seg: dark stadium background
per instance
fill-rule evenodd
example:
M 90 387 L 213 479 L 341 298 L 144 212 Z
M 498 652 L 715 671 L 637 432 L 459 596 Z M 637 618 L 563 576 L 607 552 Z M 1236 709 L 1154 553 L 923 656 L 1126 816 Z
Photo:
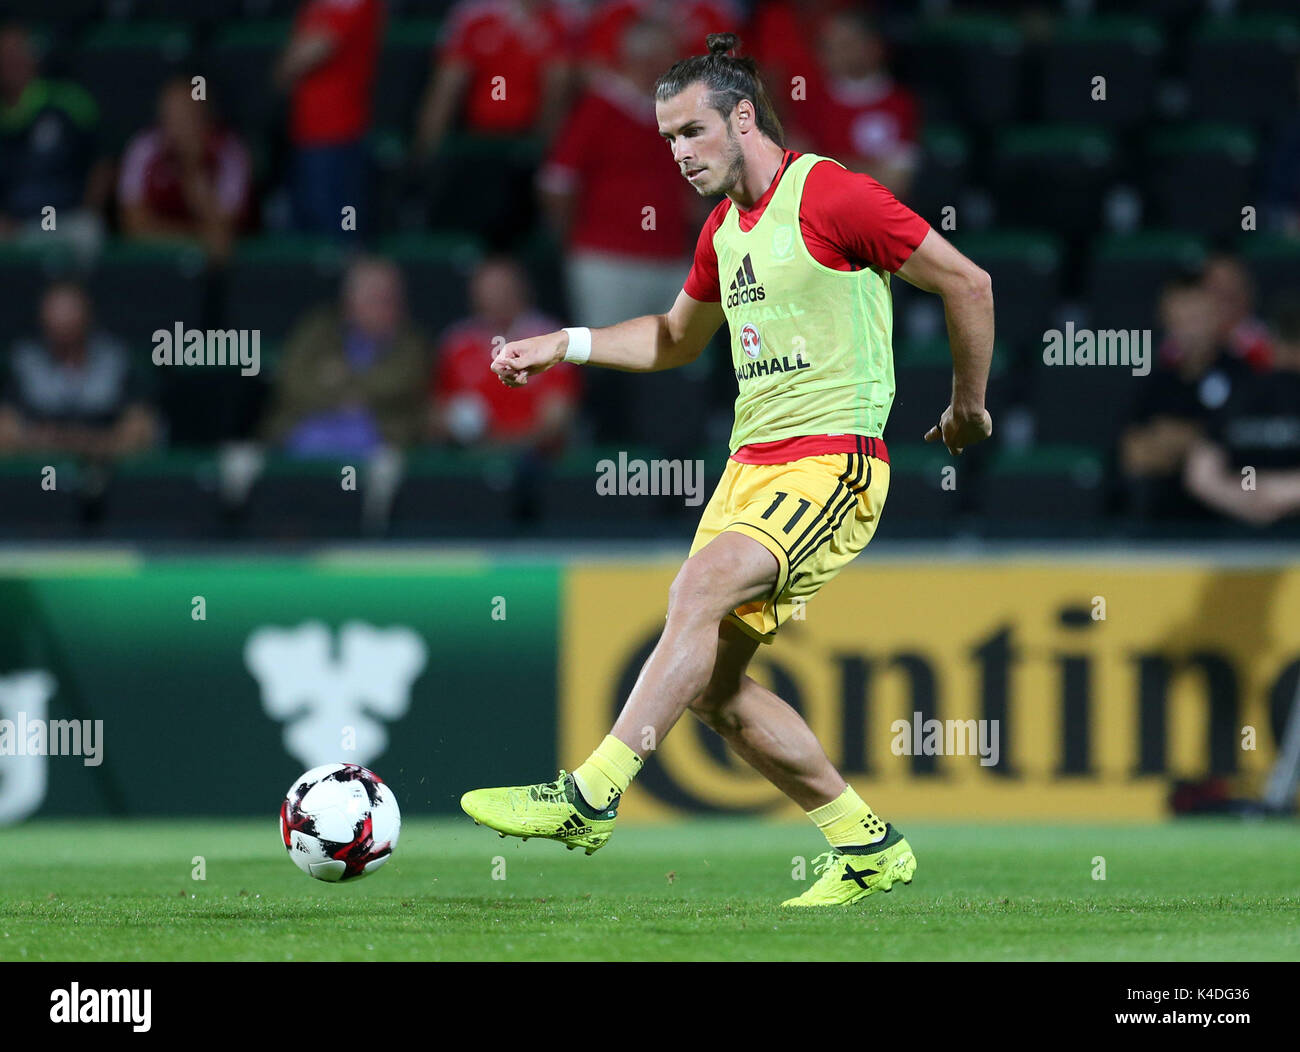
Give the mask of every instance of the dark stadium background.
M 595 741 L 663 617 L 660 603 L 700 513 L 680 497 L 599 497 L 596 464 L 619 455 L 703 460 L 706 496 L 722 469 L 735 389 L 724 330 L 695 368 L 645 378 L 586 371 L 563 437 L 500 445 L 425 431 L 430 389 L 449 328 L 468 316 L 470 278 L 483 259 L 507 257 L 523 268 L 536 309 L 562 325 L 591 323 L 571 302 L 566 245 L 536 198 L 539 174 L 591 76 L 581 22 L 609 6 L 569 4 L 572 92 L 549 132 L 476 133 L 459 110 L 431 153 L 412 145 L 440 43 L 473 4 L 387 0 L 367 127 L 355 144 L 365 164 L 355 230 L 312 232 L 296 223 L 290 95 L 272 84 L 300 5 L 286 0 L 4 0 L 3 21 L 26 32 L 42 78 L 80 86 L 93 104 L 83 164 L 103 179 L 97 239 L 45 241 L 16 218 L 0 241 L 0 399 L 13 404 L 16 347 L 41 335 L 39 307 L 50 284 L 71 278 L 88 292 L 96 327 L 123 347 L 155 425 L 151 441 L 128 455 L 9 448 L 0 459 L 0 537 L 5 541 L 0 676 L 51 670 L 50 715 L 107 721 L 103 768 L 52 758 L 40 799 L 49 813 L 267 812 L 306 760 L 282 743 L 241 652 L 260 625 L 414 624 L 428 652 L 385 751 L 368 756 L 414 810 L 453 811 L 457 789 L 502 778 L 536 780 Z M 1104 653 L 1150 657 L 1120 719 L 1095 733 L 1112 752 L 1099 773 L 1073 744 L 1038 770 L 1042 778 L 1101 777 L 1112 795 L 1164 813 L 1179 782 L 1182 807 L 1219 806 L 1262 789 L 1298 680 L 1293 564 L 1299 516 L 1253 526 L 1211 511 L 1184 493 L 1179 470 L 1140 479 L 1124 468 L 1123 444 L 1154 384 L 1178 364 L 1161 323 L 1161 298 L 1170 288 L 1200 292 L 1205 261 L 1229 257 L 1249 278 L 1251 333 L 1267 347 L 1300 279 L 1300 12 L 1284 0 L 995 3 L 880 3 L 845 6 L 873 16 L 891 72 L 921 113 L 913 176 L 903 199 L 992 275 L 999 334 L 989 397 L 995 436 L 955 461 L 920 438 L 947 403 L 951 373 L 940 301 L 894 280 L 897 397 L 886 434 L 894 473 L 887 513 L 876 541 L 837 589 L 872 597 L 854 635 L 869 652 L 875 623 L 944 580 L 959 606 L 999 592 L 999 560 L 1009 560 L 1010 602 L 1045 633 L 1035 653 L 1075 646 L 1094 596 L 1137 584 L 1125 632 Z M 267 432 L 294 329 L 319 306 L 337 303 L 344 274 L 360 254 L 397 265 L 419 354 L 416 422 L 404 441 L 299 456 Z M 122 224 L 123 159 L 134 137 L 152 125 L 160 88 L 174 77 L 205 77 L 208 109 L 245 148 L 252 182 L 242 226 L 222 252 L 198 240 L 131 237 Z M 1043 365 L 1043 333 L 1066 326 L 1152 330 L 1153 371 Z M 260 331 L 262 371 L 153 365 L 150 333 L 175 326 Z M 657 809 L 770 810 L 771 793 L 683 788 L 663 772 L 645 778 Z M 815 608 L 758 666 L 817 705 L 824 673 L 780 665 L 817 632 Z M 967 652 L 944 637 L 958 615 L 939 611 L 928 651 L 870 655 L 956 675 Z M 1169 727 L 1151 708 L 1183 659 L 1199 661 L 1209 686 L 1182 685 Z M 1073 665 L 1054 742 L 1092 720 Z M 839 654 L 834 705 L 850 708 L 868 673 Z M 201 788 L 233 754 L 249 772 L 218 803 Z M 1029 785 L 1015 803 L 991 796 L 987 814 L 1043 814 Z M 747 42 L 767 5 L 737 4 L 729 24 Z M 1216 350 L 1226 368 L 1266 372 L 1269 363 L 1225 344 Z M 910 803 L 922 814 L 932 764 L 909 767 Z M 1220 664 L 1183 646 L 1200 632 L 1223 633 Z M 1242 723 L 1260 724 L 1259 753 L 1233 750 Z M 23 150 L 16 118 L 0 125 L 1 150 Z M 873 590 L 875 559 L 895 568 L 887 590 Z M 811 4 L 794 21 L 805 29 L 831 9 Z M 680 26 L 682 5 L 642 6 Z M 680 244 L 683 279 L 701 211 Z M 605 644 L 601 620 L 636 625 Z M 985 713 L 997 711 L 998 686 L 984 683 Z M 1089 96 L 1092 77 L 1106 77 L 1106 101 Z M 604 584 L 603 572 L 630 574 L 626 588 Z M 190 752 L 157 750 L 167 740 L 190 742 Z M 519 605 L 493 619 L 494 597 Z M 989 613 L 985 641 L 1006 626 Z

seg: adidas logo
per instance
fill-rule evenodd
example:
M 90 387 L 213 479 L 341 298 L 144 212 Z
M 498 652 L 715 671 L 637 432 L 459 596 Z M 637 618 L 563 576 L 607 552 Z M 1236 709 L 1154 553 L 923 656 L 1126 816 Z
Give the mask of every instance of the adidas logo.
M 750 255 L 746 254 L 730 285 L 726 306 L 735 307 L 742 304 L 760 301 L 766 297 L 763 286 L 756 281 Z
M 561 831 L 566 835 L 582 835 L 591 832 L 591 827 L 587 825 L 574 816 L 569 816 L 561 826 Z

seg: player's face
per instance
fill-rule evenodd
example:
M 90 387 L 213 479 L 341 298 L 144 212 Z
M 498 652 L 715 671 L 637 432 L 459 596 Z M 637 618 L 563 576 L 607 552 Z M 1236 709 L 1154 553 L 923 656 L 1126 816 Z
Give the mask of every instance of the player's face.
M 672 98 L 656 102 L 656 112 L 660 134 L 670 146 L 674 160 L 683 176 L 702 197 L 726 192 L 739 183 L 743 169 L 743 153 L 729 122 L 708 104 L 709 94 L 703 84 L 693 84 Z

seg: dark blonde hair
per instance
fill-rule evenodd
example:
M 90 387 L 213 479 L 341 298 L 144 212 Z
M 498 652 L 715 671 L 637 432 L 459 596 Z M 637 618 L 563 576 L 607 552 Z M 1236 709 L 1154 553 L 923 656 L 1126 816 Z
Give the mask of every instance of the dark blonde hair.
M 656 101 L 664 101 L 677 95 L 694 83 L 703 83 L 709 92 L 709 103 L 724 119 L 728 118 L 740 100 L 747 99 L 753 104 L 759 129 L 777 144 L 784 146 L 784 133 L 778 117 L 761 79 L 756 62 L 752 57 L 739 58 L 727 53 L 741 45 L 738 36 L 731 33 L 713 33 L 706 38 L 708 54 L 688 57 L 675 63 L 656 82 L 655 95 Z

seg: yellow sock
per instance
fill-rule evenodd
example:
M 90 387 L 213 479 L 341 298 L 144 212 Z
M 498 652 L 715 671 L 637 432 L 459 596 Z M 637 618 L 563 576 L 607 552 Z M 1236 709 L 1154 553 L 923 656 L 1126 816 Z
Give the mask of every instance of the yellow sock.
M 579 792 L 589 805 L 598 809 L 605 809 L 626 790 L 641 768 L 643 761 L 630 747 L 612 735 L 607 735 L 601 743 L 585 762 L 572 772 Z
M 887 834 L 885 825 L 850 785 L 840 796 L 828 803 L 807 813 L 809 817 L 823 833 L 832 847 L 864 846 L 882 839 Z

